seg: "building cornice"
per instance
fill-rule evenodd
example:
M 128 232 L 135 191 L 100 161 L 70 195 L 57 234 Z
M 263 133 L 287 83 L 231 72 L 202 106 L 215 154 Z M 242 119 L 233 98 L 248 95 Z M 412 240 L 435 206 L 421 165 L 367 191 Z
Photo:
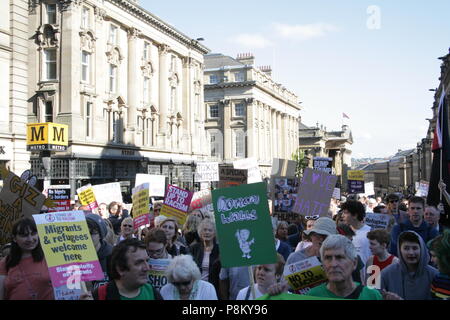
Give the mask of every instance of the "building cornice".
M 126 0 L 105 0 L 117 6 L 130 13 L 134 16 L 147 23 L 154 27 L 163 33 L 184 44 L 202 54 L 206 54 L 210 52 L 210 49 L 205 46 L 201 45 L 198 41 L 187 36 L 168 24 L 163 21 L 143 8 L 136 4 Z

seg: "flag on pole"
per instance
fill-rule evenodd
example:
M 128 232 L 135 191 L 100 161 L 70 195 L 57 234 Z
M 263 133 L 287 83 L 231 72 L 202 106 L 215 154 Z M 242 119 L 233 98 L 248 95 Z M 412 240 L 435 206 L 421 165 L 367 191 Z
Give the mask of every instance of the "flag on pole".
M 429 191 L 427 199 L 427 204 L 436 206 L 440 203 L 441 197 L 438 185 L 441 178 L 447 186 L 447 192 L 450 192 L 450 139 L 448 121 L 448 104 L 444 88 L 442 88 L 442 93 L 439 102 L 437 117 L 436 127 L 434 131 L 434 136 L 432 146 L 433 158 L 430 179 Z M 444 199 L 444 206 L 447 217 L 450 212 L 450 208 Z
M 341 115 L 343 115 L 343 119 L 344 118 L 350 119 L 349 116 L 344 113 Z

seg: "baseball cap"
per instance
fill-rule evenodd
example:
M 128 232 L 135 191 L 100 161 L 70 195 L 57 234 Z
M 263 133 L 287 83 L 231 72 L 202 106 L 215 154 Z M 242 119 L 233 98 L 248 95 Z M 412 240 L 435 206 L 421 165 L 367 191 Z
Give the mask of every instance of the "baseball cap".
M 305 234 L 308 235 L 313 232 L 319 234 L 328 236 L 333 234 L 337 234 L 336 226 L 336 222 L 331 219 L 331 218 L 326 217 L 322 217 L 318 219 L 317 219 L 312 229 L 304 231 Z

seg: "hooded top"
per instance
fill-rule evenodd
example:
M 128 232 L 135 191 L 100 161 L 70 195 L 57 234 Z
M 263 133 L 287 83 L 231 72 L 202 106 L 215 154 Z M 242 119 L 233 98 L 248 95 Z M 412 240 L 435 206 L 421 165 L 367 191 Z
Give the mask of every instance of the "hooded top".
M 397 244 L 397 252 L 399 252 L 399 261 L 390 265 L 381 271 L 381 289 L 395 293 L 406 300 L 428 300 L 432 298 L 431 295 L 430 287 L 434 277 L 438 274 L 438 270 L 428 265 L 430 257 L 424 241 L 420 235 L 413 231 L 404 231 L 414 233 L 417 237 L 420 244 L 420 258 L 417 270 L 413 273 L 408 272 L 406 264 L 401 253 L 399 244 Z

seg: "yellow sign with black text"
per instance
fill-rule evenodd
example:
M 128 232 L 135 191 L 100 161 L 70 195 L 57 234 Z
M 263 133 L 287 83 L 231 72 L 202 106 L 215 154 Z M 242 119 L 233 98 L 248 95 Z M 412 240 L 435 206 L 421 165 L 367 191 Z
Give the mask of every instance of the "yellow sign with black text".
M 362 170 L 348 170 L 347 173 L 348 180 L 364 181 L 364 171 Z
M 37 123 L 27 124 L 27 151 L 43 151 L 47 150 L 52 151 L 63 151 L 67 150 L 68 144 L 68 125 L 67 125 L 48 122 L 44 123 Z

